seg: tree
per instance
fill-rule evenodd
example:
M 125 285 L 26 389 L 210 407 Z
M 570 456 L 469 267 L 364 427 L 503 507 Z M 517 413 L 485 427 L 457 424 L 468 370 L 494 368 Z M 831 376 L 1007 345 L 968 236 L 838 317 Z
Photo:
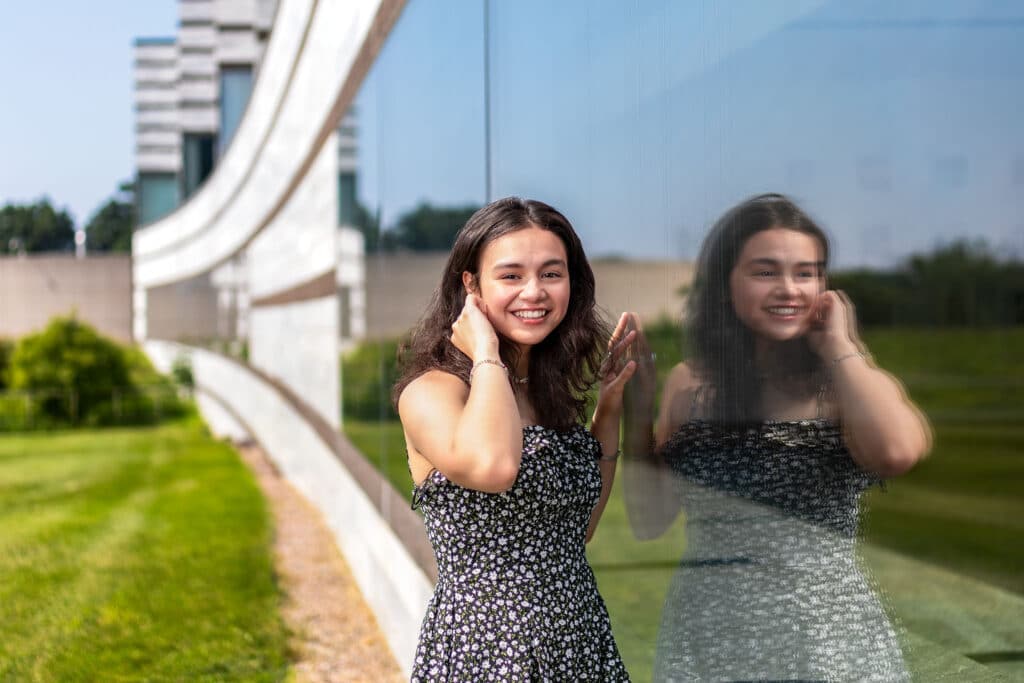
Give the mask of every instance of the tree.
M 32 204 L 9 204 L 0 209 L 0 253 L 17 253 L 55 251 L 64 251 L 72 248 L 74 236 L 74 223 L 64 208 L 58 212 L 51 204 L 48 198 L 44 197 Z
M 435 207 L 426 202 L 422 202 L 414 209 L 400 216 L 394 229 L 382 234 L 382 246 L 386 248 L 404 248 L 416 251 L 442 251 L 451 249 L 455 236 L 479 206 L 467 205 L 460 207 Z
M 862 269 L 830 274 L 830 286 L 846 291 L 857 307 L 857 318 L 863 325 L 948 325 L 965 326 L 1018 325 L 1024 323 L 1024 263 L 1010 259 L 1001 259 L 983 242 L 956 241 L 927 253 L 911 255 L 898 269 L 885 271 Z
M 106 252 L 130 252 L 133 227 L 135 223 L 135 209 L 133 204 L 121 201 L 116 198 L 111 198 L 97 211 L 92 216 L 86 226 L 86 246 L 89 251 Z
M 132 233 L 136 220 L 133 187 L 132 182 L 125 182 L 120 185 L 118 192 L 91 216 L 86 226 L 86 245 L 88 250 L 102 252 L 130 252 Z

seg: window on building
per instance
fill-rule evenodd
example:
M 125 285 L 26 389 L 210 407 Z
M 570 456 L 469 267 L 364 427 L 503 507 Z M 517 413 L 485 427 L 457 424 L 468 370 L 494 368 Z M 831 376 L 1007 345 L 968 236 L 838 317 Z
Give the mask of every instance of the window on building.
M 216 135 L 209 133 L 185 133 L 183 140 L 183 161 L 182 198 L 186 199 L 193 194 L 211 172 L 214 165 L 214 152 L 216 140 Z
M 220 71 L 220 141 L 218 149 L 218 156 L 223 154 L 230 142 L 241 120 L 252 89 L 253 75 L 251 65 L 222 65 Z
M 357 200 L 356 189 L 356 174 L 353 172 L 341 172 L 339 175 L 339 224 L 345 226 L 356 226 L 356 204 Z
M 172 212 L 177 206 L 179 202 L 179 187 L 177 175 L 173 173 L 159 173 L 139 172 L 136 197 L 139 221 L 141 225 L 151 223 Z

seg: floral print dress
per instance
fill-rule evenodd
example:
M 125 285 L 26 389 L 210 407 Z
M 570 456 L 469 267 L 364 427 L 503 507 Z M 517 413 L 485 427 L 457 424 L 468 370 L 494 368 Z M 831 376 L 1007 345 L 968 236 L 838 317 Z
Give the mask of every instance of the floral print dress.
M 565 432 L 538 426 L 524 428 L 524 446 L 519 474 L 510 491 L 493 494 L 467 489 L 452 483 L 436 470 L 414 491 L 413 506 L 421 508 L 439 567 L 439 578 L 423 622 L 412 675 L 413 682 L 488 681 L 629 681 L 612 635 L 608 614 L 585 556 L 585 536 L 590 514 L 600 495 L 599 444 L 582 426 Z
M 654 680 L 663 683 L 686 681 L 877 681 L 886 683 L 909 680 L 897 636 L 856 554 L 861 493 L 881 480 L 859 468 L 844 444 L 840 425 L 820 419 L 770 422 L 745 427 L 728 427 L 697 420 L 684 424 L 662 449 L 686 516 L 686 550 L 666 597 L 658 643 Z

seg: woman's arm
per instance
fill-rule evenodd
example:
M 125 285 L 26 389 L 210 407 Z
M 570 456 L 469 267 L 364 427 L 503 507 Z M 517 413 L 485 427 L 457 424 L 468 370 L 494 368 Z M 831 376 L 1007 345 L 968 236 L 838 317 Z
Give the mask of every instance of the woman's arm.
M 882 477 L 893 477 L 908 471 L 930 451 L 931 441 L 930 427 L 922 412 L 910 401 L 899 382 L 891 375 L 873 364 L 857 334 L 853 304 L 842 292 L 828 291 L 823 293 L 819 305 L 819 325 L 808 335 L 811 346 L 823 359 L 831 372 L 839 418 L 843 426 L 844 439 L 855 461 L 864 469 Z
M 469 388 L 460 378 L 441 371 L 429 371 L 409 384 L 399 397 L 398 408 L 409 451 L 410 467 L 416 480 L 422 480 L 431 467 L 436 468 L 450 480 L 464 487 L 494 493 L 505 491 L 512 486 L 518 474 L 523 446 L 521 420 L 507 371 L 500 363 L 497 337 L 474 295 L 469 294 L 461 316 L 453 326 L 452 342 L 475 363 Z
M 689 367 L 684 363 L 677 365 L 668 376 L 663 390 L 656 423 L 652 424 L 654 383 L 653 360 L 648 369 L 637 372 L 646 378 L 628 387 L 626 397 L 624 484 L 628 516 L 634 535 L 643 541 L 656 538 L 663 534 L 678 516 L 681 506 L 672 483 L 672 473 L 658 451 L 674 432 L 688 419 L 695 386 L 695 379 Z
M 598 398 L 591 424 L 591 432 L 602 447 L 598 463 L 601 472 L 602 484 L 600 497 L 591 514 L 586 535 L 587 543 L 591 540 L 604 510 L 614 482 L 619 449 L 620 426 L 622 413 L 624 388 L 636 371 L 637 362 L 623 358 L 636 336 L 635 331 L 627 329 L 630 314 L 623 313 L 608 343 L 608 354 L 599 370 L 600 382 Z
M 672 370 L 665 383 L 656 422 L 654 404 L 657 383 L 654 359 L 638 318 L 634 314 L 628 325 L 638 332 L 630 352 L 639 364 L 636 375 L 624 391 L 624 485 L 628 518 L 635 537 L 644 540 L 657 538 L 669 527 L 678 515 L 680 508 L 672 483 L 672 475 L 658 450 L 688 417 L 690 389 L 694 379 L 687 365 L 681 364 Z

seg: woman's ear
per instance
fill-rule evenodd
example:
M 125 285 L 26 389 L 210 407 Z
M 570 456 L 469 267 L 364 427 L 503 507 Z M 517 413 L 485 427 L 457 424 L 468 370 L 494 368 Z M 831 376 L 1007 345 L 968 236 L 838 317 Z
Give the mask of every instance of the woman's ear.
M 466 294 L 476 294 L 478 289 L 476 278 L 473 274 L 468 271 L 464 271 L 462 274 L 462 278 L 464 289 Z

